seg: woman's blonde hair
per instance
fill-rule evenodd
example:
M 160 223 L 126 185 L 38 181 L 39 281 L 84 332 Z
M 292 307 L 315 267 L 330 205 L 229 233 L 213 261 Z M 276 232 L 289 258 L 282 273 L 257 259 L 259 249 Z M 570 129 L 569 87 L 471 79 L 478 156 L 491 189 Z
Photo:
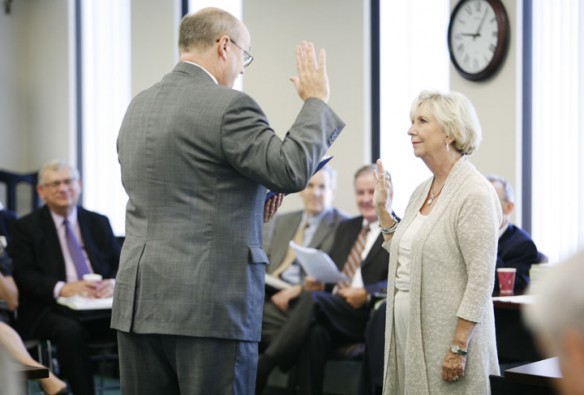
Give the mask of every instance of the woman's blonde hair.
M 475 108 L 467 97 L 458 92 L 443 93 L 438 91 L 423 90 L 413 102 L 411 107 L 410 116 L 412 121 L 416 112 L 421 109 L 429 111 L 433 115 L 448 137 L 453 139 L 454 146 L 461 154 L 470 155 L 479 147 L 482 136 L 482 132 L 480 124 Z

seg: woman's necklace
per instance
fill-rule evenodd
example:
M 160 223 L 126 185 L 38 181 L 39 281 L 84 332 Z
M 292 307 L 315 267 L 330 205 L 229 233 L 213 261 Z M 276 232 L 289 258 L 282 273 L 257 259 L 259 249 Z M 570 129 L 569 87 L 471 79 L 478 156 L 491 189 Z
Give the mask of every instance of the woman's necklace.
M 430 197 L 427 201 L 427 205 L 429 206 L 433 203 L 434 199 L 438 197 L 444 187 L 444 185 L 442 185 L 442 186 L 436 195 L 433 191 L 434 181 L 434 179 L 430 190 Z

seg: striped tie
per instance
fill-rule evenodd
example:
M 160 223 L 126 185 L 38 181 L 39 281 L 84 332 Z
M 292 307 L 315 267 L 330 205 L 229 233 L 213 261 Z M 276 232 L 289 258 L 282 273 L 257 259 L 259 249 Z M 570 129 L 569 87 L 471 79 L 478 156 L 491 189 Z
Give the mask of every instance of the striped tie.
M 361 261 L 361 257 L 366 243 L 367 233 L 369 230 L 368 224 L 365 224 L 361 231 L 350 252 L 346 262 L 343 267 L 342 273 L 346 275 L 348 279 L 348 281 L 338 283 L 333 291 L 334 294 L 339 290 L 350 286 L 353 277 L 355 272 L 360 265 Z

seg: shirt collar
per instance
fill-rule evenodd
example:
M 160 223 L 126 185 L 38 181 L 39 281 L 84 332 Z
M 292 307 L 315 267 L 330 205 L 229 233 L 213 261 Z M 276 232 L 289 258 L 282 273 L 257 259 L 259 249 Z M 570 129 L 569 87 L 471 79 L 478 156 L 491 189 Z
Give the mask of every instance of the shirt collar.
M 369 229 L 369 231 L 372 231 L 378 228 L 378 220 L 369 223 L 365 218 L 363 218 L 362 227 L 363 229 L 366 225 Z
M 510 226 L 510 222 L 509 221 L 506 225 L 499 229 L 499 237 L 501 237 L 506 231 L 509 227 Z
M 77 207 L 75 206 L 67 217 L 67 218 L 69 222 L 70 226 L 74 226 L 77 222 Z M 61 226 L 65 218 L 65 217 L 58 214 L 50 210 L 49 210 L 53 219 L 54 222 L 58 227 Z

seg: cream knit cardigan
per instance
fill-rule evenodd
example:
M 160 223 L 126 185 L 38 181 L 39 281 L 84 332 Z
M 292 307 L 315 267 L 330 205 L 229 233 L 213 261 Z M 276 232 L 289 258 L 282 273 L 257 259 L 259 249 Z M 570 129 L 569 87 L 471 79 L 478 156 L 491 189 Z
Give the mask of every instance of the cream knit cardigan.
M 498 234 L 501 217 L 500 204 L 494 189 L 484 176 L 463 156 L 455 165 L 448 176 L 439 199 L 413 242 L 411 254 L 410 285 L 410 312 L 406 350 L 406 394 L 490 394 L 488 374 L 499 374 L 492 300 L 491 295 L 494 283 Z M 432 182 L 431 178 L 419 185 L 413 193 L 403 218 L 392 240 L 383 246 L 390 251 L 388 282 L 384 379 L 383 395 L 397 394 L 396 350 L 393 329 L 393 307 L 398 251 L 401 238 L 423 205 Z M 458 317 L 477 323 L 469 345 L 464 379 L 455 382 L 442 381 L 442 362 L 453 340 Z

